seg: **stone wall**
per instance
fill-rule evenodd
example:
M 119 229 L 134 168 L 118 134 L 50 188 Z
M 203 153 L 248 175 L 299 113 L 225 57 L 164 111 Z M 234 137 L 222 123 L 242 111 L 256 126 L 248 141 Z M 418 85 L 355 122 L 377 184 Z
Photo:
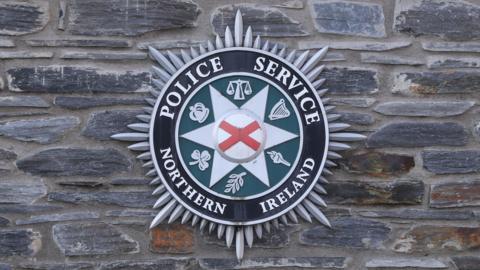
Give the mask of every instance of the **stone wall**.
M 285 269 L 479 269 L 480 261 L 480 61 L 480 4 L 478 0 L 371 0 L 367 1 L 317 0 L 268 0 L 264 1 L 202 0 L 2 0 L 0 7 L 0 269 L 56 270 L 61 269 Z M 369 138 L 347 154 L 327 186 L 328 214 L 334 229 L 327 229 L 315 223 L 284 226 L 267 234 L 249 250 L 242 264 L 236 261 L 233 250 L 215 237 L 178 223 L 160 226 L 149 232 L 148 225 L 155 213 L 150 209 L 154 201 L 141 165 L 126 148 L 126 144 L 110 140 L 109 135 L 127 130 L 124 126 L 135 121 L 151 83 L 150 64 L 146 49 L 149 44 L 161 50 L 173 50 L 199 44 L 232 23 L 234 12 L 239 7 L 243 12 L 245 25 L 252 25 L 255 32 L 283 45 L 303 50 L 320 48 L 328 44 L 331 49 L 326 58 L 326 84 L 343 120 Z

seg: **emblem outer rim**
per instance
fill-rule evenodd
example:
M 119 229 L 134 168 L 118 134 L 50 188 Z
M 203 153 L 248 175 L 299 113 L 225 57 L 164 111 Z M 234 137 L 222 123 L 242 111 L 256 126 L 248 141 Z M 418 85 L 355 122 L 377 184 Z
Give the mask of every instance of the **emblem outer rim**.
M 178 197 L 176 193 L 171 190 L 159 168 L 155 152 L 153 141 L 154 126 L 157 112 L 159 105 L 166 91 L 161 91 L 155 103 L 149 125 L 149 146 L 154 166 L 157 173 L 168 192 L 172 195 L 175 200 L 194 214 L 209 221 L 219 224 L 237 226 L 254 225 L 264 223 L 275 219 L 289 212 L 298 205 L 302 203 L 312 190 L 320 177 L 326 163 L 329 143 L 329 134 L 330 136 L 327 114 L 320 98 L 316 93 L 311 81 L 295 66 L 276 55 L 266 51 L 254 48 L 247 47 L 235 46 L 211 51 L 194 58 L 177 70 L 165 84 L 162 90 L 167 89 L 182 72 L 196 62 L 217 53 L 233 51 L 249 51 L 261 54 L 267 55 L 284 64 L 289 66 L 292 69 L 307 83 L 309 90 L 314 92 L 314 95 L 322 113 L 322 119 L 324 123 L 325 135 L 325 147 L 321 163 L 312 183 L 300 197 L 283 210 L 266 218 L 244 222 L 232 222 L 213 218 L 189 207 L 185 202 Z

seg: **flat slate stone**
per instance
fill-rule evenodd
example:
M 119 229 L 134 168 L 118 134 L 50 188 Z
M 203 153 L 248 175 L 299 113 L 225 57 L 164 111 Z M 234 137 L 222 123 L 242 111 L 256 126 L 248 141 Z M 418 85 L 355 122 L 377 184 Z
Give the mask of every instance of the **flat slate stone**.
M 300 0 L 289 0 L 291 1 L 286 1 L 282 3 L 273 5 L 275 7 L 277 7 L 289 9 L 303 9 L 304 7 L 304 5 L 302 1 Z
M 374 124 L 375 120 L 375 118 L 370 114 L 365 113 L 349 112 L 337 112 L 342 115 L 339 121 L 346 122 L 344 123 L 355 125 L 368 126 Z
M 41 237 L 40 233 L 31 229 L 5 229 L 0 231 L 0 257 L 21 256 L 34 256 L 40 249 L 42 245 Z
M 76 35 L 99 36 L 135 36 L 154 31 L 172 29 L 176 29 L 196 26 L 196 20 L 200 12 L 199 6 L 192 1 L 184 0 L 162 0 L 152 1 L 142 0 L 136 3 L 120 0 L 115 0 L 107 2 L 100 0 L 70 0 L 66 11 L 69 15 L 69 20 L 66 29 L 72 34 Z
M 448 265 L 441 261 L 435 259 L 429 258 L 390 258 L 388 259 L 373 259 L 366 262 L 366 267 L 369 269 L 386 269 L 384 268 L 393 269 L 408 269 L 412 268 L 417 269 L 444 269 L 448 268 Z
M 4 97 L 0 97 L 0 107 L 8 107 L 6 108 L 15 107 L 20 107 L 41 108 L 49 108 L 50 106 L 45 100 L 39 97 L 35 96 L 6 96 Z
M 395 116 L 408 116 L 431 117 L 444 117 L 460 115 L 464 113 L 476 103 L 472 101 L 417 101 L 419 100 L 410 102 L 398 101 L 387 102 L 377 105 L 373 110 L 384 115 Z
M 4 227 L 8 225 L 10 222 L 7 218 L 1 217 L 0 218 L 0 227 Z
M 6 59 L 4 60 L 13 59 L 46 59 L 54 57 L 52 52 L 41 52 L 21 51 L 3 51 L 5 52 L 0 52 L 0 59 Z
M 53 239 L 62 253 L 67 256 L 99 255 L 114 254 L 130 254 L 139 252 L 139 244 L 128 235 L 122 232 L 113 226 L 102 223 L 73 223 L 71 224 L 57 224 L 52 227 Z
M 0 14 L 3 14 L 0 18 L 0 35 L 22 35 L 37 32 L 43 29 L 49 20 L 48 1 L 34 2 L 10 1 L 0 1 Z
M 59 205 L 41 204 L 25 204 L 21 203 L 19 204 L 0 204 L 0 213 L 9 214 L 28 214 L 32 213 L 37 214 L 41 212 L 47 212 L 58 211 L 63 209 L 63 207 Z
M 468 3 L 464 1 L 446 0 L 441 1 L 429 0 L 396 0 L 395 13 L 394 29 L 399 32 L 408 34 L 414 36 L 428 35 L 429 36 L 437 36 L 446 39 L 462 41 L 476 39 L 480 38 L 480 26 L 477 21 L 480 17 L 480 6 Z
M 395 75 L 393 89 L 392 87 L 392 92 L 404 95 L 423 95 L 446 94 L 457 94 L 480 93 L 480 72 L 454 71 L 447 71 L 443 72 L 437 71 L 439 72 L 422 72 L 416 73 L 412 72 L 400 73 Z
M 421 225 L 412 228 L 406 232 L 398 239 L 393 243 L 393 250 L 397 252 L 406 253 L 414 253 L 447 252 L 451 255 L 451 252 L 468 251 L 477 251 L 480 246 L 480 227 L 476 226 L 468 227 L 461 226 Z
M 201 269 L 210 270 L 239 269 L 270 269 L 277 268 L 281 269 L 285 268 L 290 269 L 304 268 L 311 269 L 309 268 L 318 269 L 345 269 L 347 265 L 347 258 L 343 257 L 288 257 L 284 258 L 274 257 L 259 257 L 255 258 L 245 258 L 240 262 L 233 258 L 205 258 L 199 259 L 199 264 Z
M 146 72 L 135 72 L 131 71 L 119 72 L 114 72 L 110 70 L 96 68 L 75 66 L 41 66 L 37 67 L 30 67 L 14 68 L 7 70 L 8 87 L 10 91 L 19 92 L 46 93 L 95 93 L 99 92 L 108 93 L 120 93 L 143 92 L 148 91 L 151 87 L 151 74 Z
M 356 41 L 354 42 L 346 41 L 328 42 L 330 43 L 315 41 L 298 41 L 298 48 L 303 50 L 312 49 L 320 49 L 328 45 L 332 49 L 343 50 L 366 51 L 387 51 L 404 48 L 408 47 L 412 45 L 412 41 L 399 41 L 385 42 L 363 41 Z
M 416 222 L 418 220 L 454 220 L 452 221 L 461 220 L 471 220 L 475 218 L 475 215 L 473 211 L 465 210 L 434 210 L 412 209 L 405 209 L 401 210 L 380 210 L 360 211 L 356 213 L 362 217 L 373 218 L 391 218 L 403 220 L 412 220 L 412 222 Z
M 145 98 L 141 97 L 124 98 L 108 97 L 82 97 L 60 96 L 56 96 L 53 104 L 62 108 L 73 110 L 88 109 L 88 108 L 108 106 L 127 105 L 146 105 Z
M 304 245 L 325 247 L 348 248 L 371 249 L 384 249 L 384 243 L 388 238 L 391 230 L 385 223 L 357 218 L 339 218 L 331 220 L 332 228 L 328 228 L 324 226 L 318 226 L 302 231 L 300 235 L 300 243 Z
M 66 52 L 62 52 L 59 57 L 62 59 L 81 60 L 97 60 L 112 61 L 135 60 L 143 60 L 147 59 L 147 53 L 131 52 L 106 52 L 102 53 L 96 52 L 81 52 L 70 51 Z
M 57 39 L 51 40 L 33 39 L 23 41 L 28 45 L 34 47 L 96 47 L 119 48 L 127 48 L 132 46 L 132 42 L 127 40 L 101 39 Z
M 445 122 L 441 123 L 429 122 L 400 122 L 396 123 L 391 123 L 382 127 L 377 131 L 373 133 L 367 138 L 366 145 L 370 148 L 393 147 L 415 147 L 438 146 L 461 146 L 466 145 L 468 139 L 468 135 L 463 126 L 453 122 Z
M 110 136 L 119 133 L 133 132 L 126 126 L 140 121 L 136 117 L 136 116 L 143 113 L 141 110 L 113 110 L 109 111 L 96 112 L 92 113 L 88 120 L 85 129 L 81 132 L 84 136 L 99 140 L 111 140 Z
M 454 263 L 458 270 L 477 270 L 479 265 L 480 265 L 480 257 L 476 256 L 455 256 L 457 257 L 452 257 L 452 259 Z
M 373 105 L 376 101 L 376 99 L 372 98 L 359 98 L 361 97 L 356 98 L 352 98 L 344 97 L 346 98 L 340 97 L 332 97 L 330 103 L 333 105 L 343 106 L 347 106 L 361 108 L 367 108 Z
M 378 81 L 377 72 L 374 70 L 359 69 L 347 68 L 328 68 L 323 71 L 322 76 L 326 81 L 322 87 L 329 89 L 329 94 L 334 95 L 349 95 L 372 94 L 378 92 Z
M 141 50 L 148 50 L 148 47 L 152 47 L 158 50 L 177 49 L 188 49 L 191 47 L 199 47 L 197 46 L 202 45 L 206 46 L 206 42 L 205 41 L 193 40 L 168 40 L 164 41 L 158 41 L 140 42 L 137 44 L 137 48 Z
M 52 192 L 48 194 L 48 201 L 55 201 L 87 205 L 93 205 L 98 204 L 115 205 L 134 208 L 151 208 L 158 198 L 151 195 L 151 191 L 107 192 L 109 191 L 93 192 L 66 192 L 61 191 L 57 192 Z
M 14 180 L 2 180 L 0 184 L 0 203 L 9 204 L 30 204 L 34 202 L 38 199 L 44 197 L 47 193 L 47 188 L 41 179 L 30 180 L 16 179 Z
M 4 38 L 0 39 L 0 47 L 3 48 L 8 48 L 15 47 L 15 42 L 13 40 L 9 39 L 2 39 Z
M 182 270 L 191 269 L 190 265 L 191 266 L 195 264 L 194 259 L 186 258 L 164 258 L 166 259 L 134 261 L 136 260 L 120 260 L 118 261 L 101 263 L 98 270 L 128 270 L 132 269 L 139 270 Z
M 344 35 L 362 36 L 367 37 L 381 38 L 386 36 L 385 27 L 385 21 L 382 6 L 377 4 L 363 3 L 358 3 L 346 1 L 329 1 L 327 2 L 315 1 L 311 3 L 312 6 L 313 18 L 317 31 L 321 33 L 328 33 Z
M 84 211 L 82 212 L 72 212 L 56 214 L 49 214 L 32 216 L 27 219 L 17 219 L 15 223 L 17 225 L 37 224 L 39 223 L 54 222 L 67 221 L 84 220 L 97 219 L 101 216 L 95 212 Z
M 325 187 L 329 195 L 326 197 L 328 202 L 331 203 L 345 205 L 412 205 L 421 204 L 423 200 L 425 189 L 424 183 L 416 180 L 412 180 L 408 181 L 382 182 L 339 181 L 330 183 Z
M 4 263 L 0 263 L 0 270 L 11 270 L 13 269 L 11 265 Z
M 428 51 L 441 52 L 480 52 L 480 42 L 422 42 L 422 46 L 424 50 Z
M 260 5 L 246 4 L 237 4 L 233 5 L 228 5 L 217 8 L 212 14 L 211 22 L 214 33 L 224 36 L 226 26 L 229 26 L 233 32 L 234 20 L 237 9 L 240 10 L 243 16 L 243 26 L 252 26 L 253 34 L 256 35 L 274 37 L 287 37 L 304 36 L 308 35 L 301 23 L 292 19 L 280 10 Z
M 436 174 L 448 174 L 471 173 L 480 172 L 480 151 L 476 150 L 452 151 L 429 150 L 422 152 L 423 165 L 425 169 Z
M 480 181 L 471 180 L 473 181 L 451 182 L 439 184 L 433 184 L 431 188 L 430 201 L 430 207 L 437 208 L 455 207 L 476 206 L 480 206 Z
M 19 267 L 23 270 L 92 270 L 96 269 L 94 268 L 95 264 L 87 262 L 75 262 L 69 263 L 71 262 L 59 263 L 42 263 L 36 262 L 38 263 L 23 263 L 19 264 Z
M 340 162 L 341 166 L 349 172 L 357 174 L 364 174 L 376 177 L 385 177 L 396 176 L 408 173 L 415 165 L 414 158 L 413 156 L 396 154 L 392 154 L 373 151 L 362 151 L 360 152 L 350 152 L 343 154 L 344 158 Z
M 462 57 L 440 56 L 428 56 L 427 59 L 427 65 L 429 69 L 442 69 L 465 68 L 476 68 L 480 67 L 480 58 L 476 57 Z
M 132 163 L 123 155 L 118 151 L 114 149 L 98 149 L 94 150 L 77 148 L 55 148 L 41 151 L 27 157 L 21 159 L 16 162 L 18 168 L 23 171 L 34 175 L 49 176 L 71 176 L 75 175 L 82 176 L 106 176 L 115 173 L 125 172 L 131 169 Z
M 13 121 L 0 124 L 0 135 L 21 141 L 32 142 L 36 142 L 42 144 L 51 144 L 60 141 L 63 136 L 80 124 L 80 120 L 76 117 L 68 116 L 66 117 L 58 117 L 38 119 L 28 120 Z
M 150 230 L 150 250 L 155 253 L 164 254 L 184 254 L 191 253 L 195 251 L 195 237 L 194 230 L 190 224 L 161 224 Z
M 419 66 L 425 64 L 423 60 L 420 60 L 417 58 L 408 57 L 390 54 L 378 53 L 361 53 L 361 62 L 366 63 L 374 64 L 397 65 Z
M 17 158 L 17 154 L 15 152 L 0 148 L 0 161 L 11 161 L 16 159 Z

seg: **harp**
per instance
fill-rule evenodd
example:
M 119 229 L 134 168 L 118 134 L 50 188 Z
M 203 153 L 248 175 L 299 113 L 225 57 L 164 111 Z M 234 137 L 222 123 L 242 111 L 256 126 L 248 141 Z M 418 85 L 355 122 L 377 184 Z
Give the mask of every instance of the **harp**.
M 284 99 L 280 99 L 272 108 L 268 116 L 269 119 L 273 121 L 274 120 L 276 120 L 286 118 L 290 116 L 290 112 L 286 106 L 285 101 Z

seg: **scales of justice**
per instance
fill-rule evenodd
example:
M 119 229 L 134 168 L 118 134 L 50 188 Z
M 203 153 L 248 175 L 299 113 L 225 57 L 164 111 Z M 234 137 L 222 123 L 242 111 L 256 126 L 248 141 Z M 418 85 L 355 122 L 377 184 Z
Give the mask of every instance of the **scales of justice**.
M 228 86 L 226 91 L 228 95 L 234 95 L 234 100 L 245 100 L 245 95 L 251 95 L 252 93 L 252 89 L 249 82 L 248 81 L 237 79 L 239 80 L 234 80 L 229 82 Z

